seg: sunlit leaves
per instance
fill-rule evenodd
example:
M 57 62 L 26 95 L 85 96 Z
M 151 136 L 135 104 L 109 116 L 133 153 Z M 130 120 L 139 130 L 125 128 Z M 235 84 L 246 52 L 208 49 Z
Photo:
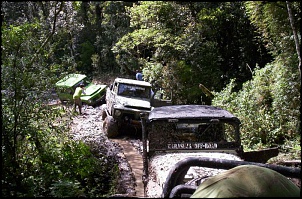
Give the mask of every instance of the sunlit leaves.
M 238 92 L 233 92 L 232 89 L 234 86 L 232 81 L 221 93 L 215 93 L 215 97 L 213 101 L 213 105 L 225 108 L 230 111 L 240 119 L 242 123 L 241 127 L 242 141 L 243 144 L 246 149 L 257 149 L 257 147 L 269 147 L 277 145 L 282 145 L 287 142 L 292 142 L 300 137 L 300 126 L 299 115 L 300 105 L 300 84 L 297 82 L 298 74 L 292 71 L 291 67 L 285 66 L 281 63 L 276 61 L 262 69 L 256 69 L 252 80 L 244 83 L 242 90 Z
M 286 3 L 285 1 L 272 2 L 260 1 L 249 1 L 245 3 L 245 4 L 248 15 L 251 21 L 258 29 L 262 34 L 263 38 L 267 43 L 267 47 L 274 55 L 279 56 L 283 54 L 284 58 L 287 56 L 291 56 L 295 52 L 294 43 L 293 39 L 290 38 L 293 33 L 290 24 Z M 300 3 L 296 2 L 292 2 L 294 15 L 295 15 L 295 26 L 296 30 L 300 31 L 300 25 L 301 17 L 298 17 L 299 13 L 301 13 L 301 9 L 297 5 Z

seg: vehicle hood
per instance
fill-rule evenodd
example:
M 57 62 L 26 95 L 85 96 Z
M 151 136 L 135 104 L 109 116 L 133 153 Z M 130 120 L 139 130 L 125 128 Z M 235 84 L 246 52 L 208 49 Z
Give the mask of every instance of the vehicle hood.
M 86 87 L 85 88 L 85 94 L 82 94 L 81 99 L 81 100 L 86 101 L 87 101 L 95 96 L 96 94 L 104 92 L 103 93 L 105 94 L 107 86 L 108 85 L 101 85 L 91 84 Z
M 56 85 L 58 87 L 63 87 L 70 88 L 82 81 L 86 78 L 86 75 L 78 74 L 70 74 L 68 75 L 62 79 L 57 82 Z
M 105 90 L 107 86 L 107 85 L 94 84 L 90 84 L 86 87 L 85 88 L 85 95 L 91 95 L 99 91 L 100 90 Z
M 150 99 L 138 98 L 132 98 L 120 96 L 116 96 L 116 104 L 120 104 L 124 106 L 124 107 L 135 108 L 141 108 L 150 109 L 151 107 Z

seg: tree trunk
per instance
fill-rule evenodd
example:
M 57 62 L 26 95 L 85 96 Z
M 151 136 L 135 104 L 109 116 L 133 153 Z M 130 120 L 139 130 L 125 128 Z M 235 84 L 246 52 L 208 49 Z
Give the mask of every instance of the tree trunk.
M 294 19 L 292 13 L 291 5 L 289 1 L 286 1 L 287 7 L 289 18 L 293 33 L 296 47 L 296 50 L 298 55 L 299 63 L 298 67 L 300 75 L 300 80 L 301 78 L 301 58 L 299 44 L 299 40 L 297 32 L 294 25 Z

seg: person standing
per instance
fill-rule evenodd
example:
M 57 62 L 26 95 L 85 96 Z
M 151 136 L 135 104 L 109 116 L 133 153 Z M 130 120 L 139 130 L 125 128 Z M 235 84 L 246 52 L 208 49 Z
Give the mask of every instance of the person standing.
M 143 81 L 143 77 L 142 73 L 138 70 L 136 70 L 136 80 L 138 80 Z
M 84 89 L 84 84 L 82 83 L 81 82 L 75 90 L 74 95 L 73 93 L 74 105 L 74 109 L 76 112 L 76 108 L 78 105 L 79 111 L 80 116 L 82 113 L 82 102 L 80 96 L 81 98 L 82 93 L 85 94 Z

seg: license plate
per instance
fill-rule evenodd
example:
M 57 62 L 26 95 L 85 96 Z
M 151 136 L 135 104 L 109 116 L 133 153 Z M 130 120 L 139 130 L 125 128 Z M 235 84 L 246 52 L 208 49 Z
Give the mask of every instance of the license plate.
M 217 149 L 217 143 L 168 143 L 167 145 L 167 149 L 194 149 L 192 150 L 197 149 Z

